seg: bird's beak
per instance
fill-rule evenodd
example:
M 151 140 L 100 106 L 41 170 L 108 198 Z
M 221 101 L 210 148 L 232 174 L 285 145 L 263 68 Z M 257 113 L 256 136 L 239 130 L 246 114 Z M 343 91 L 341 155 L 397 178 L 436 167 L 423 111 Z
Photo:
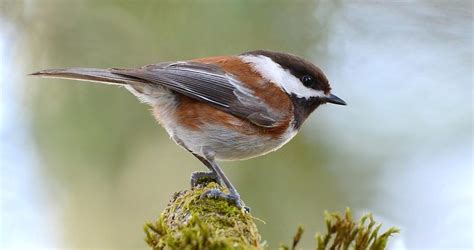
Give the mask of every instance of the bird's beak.
M 329 96 L 325 98 L 325 101 L 328 103 L 330 103 L 338 105 L 347 105 L 347 103 L 343 100 L 335 95 L 331 94 Z

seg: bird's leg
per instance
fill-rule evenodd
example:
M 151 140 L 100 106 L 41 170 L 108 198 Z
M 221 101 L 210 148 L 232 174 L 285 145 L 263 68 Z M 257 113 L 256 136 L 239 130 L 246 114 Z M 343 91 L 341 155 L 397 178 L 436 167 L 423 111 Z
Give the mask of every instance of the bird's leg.
M 206 186 L 208 183 L 213 182 L 218 183 L 216 184 L 222 185 L 222 182 L 220 178 L 215 172 L 209 162 L 202 157 L 198 155 L 193 153 L 193 155 L 201 161 L 210 171 L 211 172 L 193 172 L 191 176 L 191 187 L 197 187 L 198 185 L 202 185 Z
M 218 189 L 211 189 L 201 194 L 201 198 L 206 198 L 223 199 L 231 203 L 236 205 L 240 209 L 244 208 L 248 213 L 250 210 L 250 208 L 243 206 L 241 199 L 239 194 L 235 188 L 220 168 L 216 163 L 213 157 L 207 157 L 200 160 L 209 168 L 215 173 L 224 184 L 229 191 L 229 195 L 224 193 Z
M 211 182 L 214 182 L 222 186 L 222 182 L 218 175 L 217 175 L 208 161 L 202 157 L 194 153 L 186 146 L 182 140 L 177 137 L 173 137 L 173 140 L 179 145 L 191 153 L 205 165 L 210 171 L 211 172 L 193 172 L 191 176 L 191 187 L 194 188 L 198 186 L 199 185 L 204 185 L 204 186 Z
M 250 212 L 250 208 L 242 205 L 242 200 L 241 202 L 240 196 L 235 188 L 228 179 L 220 168 L 216 163 L 212 154 L 203 154 L 207 157 L 203 157 L 194 153 L 186 147 L 184 143 L 178 138 L 174 138 L 177 143 L 184 148 L 190 152 L 204 164 L 211 172 L 194 172 L 191 177 L 191 186 L 194 187 L 198 186 L 200 184 L 208 183 L 213 181 L 220 185 L 224 184 L 228 189 L 230 194 L 226 194 L 218 189 L 211 189 L 201 194 L 201 198 L 210 198 L 223 199 L 228 201 L 236 205 L 239 209 L 243 208 L 246 212 Z M 202 179 L 207 180 L 203 182 Z

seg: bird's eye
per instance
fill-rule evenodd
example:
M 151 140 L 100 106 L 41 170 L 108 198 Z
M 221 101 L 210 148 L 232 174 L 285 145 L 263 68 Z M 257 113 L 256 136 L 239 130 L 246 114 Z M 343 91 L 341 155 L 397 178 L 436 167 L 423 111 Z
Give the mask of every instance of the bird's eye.
M 305 76 L 301 77 L 301 82 L 305 85 L 303 86 L 309 87 L 313 85 L 314 81 L 313 77 L 309 75 L 303 75 Z

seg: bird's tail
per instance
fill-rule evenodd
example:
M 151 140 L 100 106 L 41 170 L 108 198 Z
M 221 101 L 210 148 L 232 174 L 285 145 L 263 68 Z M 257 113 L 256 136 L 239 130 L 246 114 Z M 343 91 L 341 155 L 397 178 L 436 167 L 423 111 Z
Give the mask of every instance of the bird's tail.
M 132 77 L 111 73 L 113 69 L 106 69 L 84 68 L 67 68 L 65 69 L 52 69 L 44 70 L 30 74 L 32 76 L 51 78 L 69 79 L 74 80 L 94 82 L 109 84 L 118 85 L 126 85 L 136 83 L 143 83 L 143 81 Z

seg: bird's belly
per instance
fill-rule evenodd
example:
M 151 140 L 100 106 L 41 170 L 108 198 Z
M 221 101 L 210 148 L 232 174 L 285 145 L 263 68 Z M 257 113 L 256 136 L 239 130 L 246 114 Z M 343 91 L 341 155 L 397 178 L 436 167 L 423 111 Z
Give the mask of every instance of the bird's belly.
M 199 155 L 203 156 L 207 153 L 212 153 L 217 160 L 242 160 L 260 156 L 278 149 L 289 141 L 296 133 L 296 131 L 288 131 L 278 137 L 268 136 L 270 135 L 244 134 L 225 127 L 213 124 L 207 124 L 201 127 L 201 130 L 192 130 L 178 126 L 173 129 L 173 137 L 181 141 L 187 149 Z
M 155 117 L 166 130 L 173 140 L 181 146 L 194 153 L 201 156 L 212 155 L 218 160 L 241 160 L 256 157 L 277 150 L 295 136 L 297 131 L 291 125 L 282 133 L 277 136 L 269 134 L 261 134 L 253 125 L 248 127 L 248 123 L 214 108 L 197 102 L 183 110 L 179 111 L 180 105 L 180 101 L 176 100 L 176 96 L 168 91 L 158 92 L 154 94 L 153 104 Z M 219 118 L 225 118 L 227 122 L 226 126 L 218 123 Z M 215 117 L 206 116 L 205 114 L 214 114 Z

